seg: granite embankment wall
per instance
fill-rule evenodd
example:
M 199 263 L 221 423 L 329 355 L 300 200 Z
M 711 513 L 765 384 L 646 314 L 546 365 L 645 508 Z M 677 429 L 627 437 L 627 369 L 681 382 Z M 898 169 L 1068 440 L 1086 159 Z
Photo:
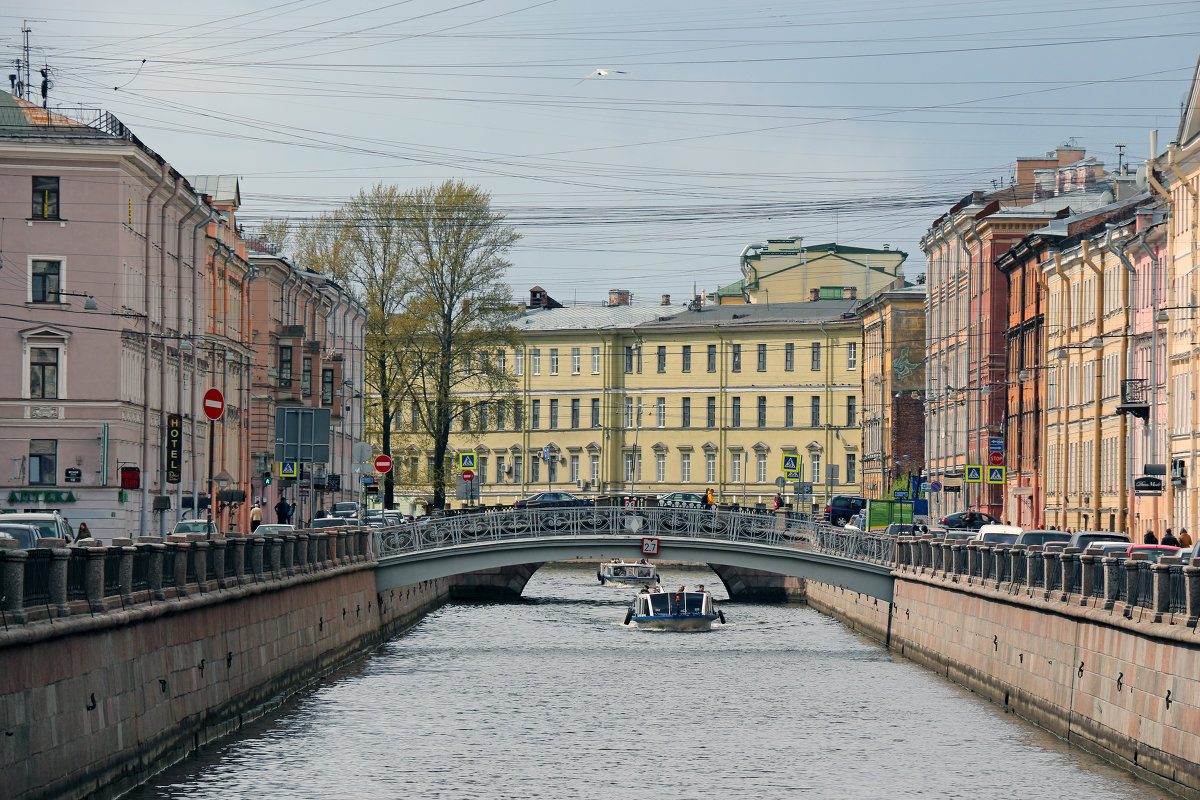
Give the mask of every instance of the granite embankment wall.
M 0 793 L 7 800 L 114 797 L 215 738 L 232 731 L 268 711 L 321 674 L 411 624 L 448 598 L 448 580 L 433 581 L 380 593 L 376 591 L 373 562 L 364 557 L 347 564 L 331 561 L 292 576 L 282 569 L 244 585 L 190 587 L 188 594 L 96 612 L 86 611 L 8 627 L 0 633 Z
M 917 574 L 910 570 L 897 572 L 893 604 L 840 588 L 807 581 L 807 601 L 812 607 L 885 644 L 898 654 L 914 660 L 1073 743 L 1186 797 L 1200 798 L 1200 634 L 1183 619 L 1146 611 L 1070 596 L 1064 601 L 967 581 L 964 577 Z

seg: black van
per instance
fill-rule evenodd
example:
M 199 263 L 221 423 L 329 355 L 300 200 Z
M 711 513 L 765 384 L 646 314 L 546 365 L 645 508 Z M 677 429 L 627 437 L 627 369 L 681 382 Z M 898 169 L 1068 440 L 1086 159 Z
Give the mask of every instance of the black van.
M 867 504 L 866 498 L 855 496 L 843 496 L 833 496 L 830 502 L 825 508 L 825 517 L 827 521 L 834 525 L 842 526 L 855 514 L 863 510 Z

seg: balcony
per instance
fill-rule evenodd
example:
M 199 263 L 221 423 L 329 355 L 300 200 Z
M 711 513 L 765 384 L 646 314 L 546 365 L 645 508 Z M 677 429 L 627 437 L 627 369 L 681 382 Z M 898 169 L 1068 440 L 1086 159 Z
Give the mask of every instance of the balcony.
M 291 338 L 302 339 L 306 333 L 303 325 L 284 325 L 280 327 L 278 335 L 283 338 Z
M 1117 408 L 1118 413 L 1127 413 L 1144 420 L 1148 420 L 1150 407 L 1148 398 L 1149 388 L 1149 380 L 1141 378 L 1121 380 L 1121 401 Z

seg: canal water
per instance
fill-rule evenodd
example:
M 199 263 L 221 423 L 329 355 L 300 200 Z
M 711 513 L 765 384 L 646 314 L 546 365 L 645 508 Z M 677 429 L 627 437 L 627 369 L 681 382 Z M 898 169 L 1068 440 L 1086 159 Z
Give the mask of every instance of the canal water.
M 364 659 L 301 695 L 281 711 L 175 767 L 131 795 L 136 800 L 391 800 L 395 798 L 706 798 L 960 798 L 1009 800 L 1013 798 L 1163 798 L 1172 796 L 1078 750 L 802 606 L 721 603 L 729 625 L 691 634 L 641 631 L 621 625 L 632 588 L 598 584 L 593 569 L 555 565 L 536 572 L 519 604 L 449 604 Z M 706 583 L 723 600 L 715 574 L 667 568 L 661 572 L 665 585 Z

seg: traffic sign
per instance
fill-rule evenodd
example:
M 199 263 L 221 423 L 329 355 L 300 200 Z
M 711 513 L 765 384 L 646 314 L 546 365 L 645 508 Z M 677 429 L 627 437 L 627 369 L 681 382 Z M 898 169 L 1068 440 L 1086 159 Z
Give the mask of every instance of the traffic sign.
M 202 404 L 204 413 L 210 420 L 215 421 L 222 418 L 225 408 L 225 403 L 223 395 L 221 391 L 215 387 L 207 390 L 204 395 Z
M 972 465 L 966 467 L 965 481 L 968 482 L 978 483 L 982 482 L 983 476 L 983 467 L 980 465 Z
M 279 464 L 279 473 L 281 478 L 298 478 L 298 462 L 292 461 L 281 461 Z
M 778 488 L 782 489 L 786 486 L 786 481 L 784 477 L 776 477 L 775 484 Z
M 893 494 L 895 499 L 908 499 L 908 491 L 904 490 L 895 490 Z
M 643 537 L 642 542 L 642 551 L 643 555 L 658 555 L 660 548 L 660 540 L 656 538 Z
M 801 476 L 799 470 L 794 470 L 790 471 L 785 471 L 784 476 L 785 479 L 791 481 L 799 481 Z
M 796 454 L 782 454 L 782 469 L 785 473 L 792 472 L 797 472 L 799 469 L 799 456 Z
M 989 437 L 989 451 L 994 452 L 1002 452 L 1004 449 L 1004 441 L 1002 437 Z
M 936 492 L 940 492 L 942 489 L 942 484 L 939 480 L 934 480 L 930 482 L 930 490 Z
M 461 474 L 463 481 L 470 482 L 474 480 L 475 474 L 473 470 L 468 469 L 462 470 Z
M 1006 480 L 1006 468 L 1002 466 L 989 466 L 987 472 L 987 484 L 1003 484 Z
M 989 453 L 989 464 L 995 466 L 1004 464 L 1004 452 L 993 451 Z
M 460 470 L 474 470 L 476 466 L 476 452 L 459 452 L 459 462 Z
M 376 471 L 382 473 L 388 473 L 392 468 L 392 461 L 391 457 L 385 454 L 381 454 L 374 459 L 373 464 Z

